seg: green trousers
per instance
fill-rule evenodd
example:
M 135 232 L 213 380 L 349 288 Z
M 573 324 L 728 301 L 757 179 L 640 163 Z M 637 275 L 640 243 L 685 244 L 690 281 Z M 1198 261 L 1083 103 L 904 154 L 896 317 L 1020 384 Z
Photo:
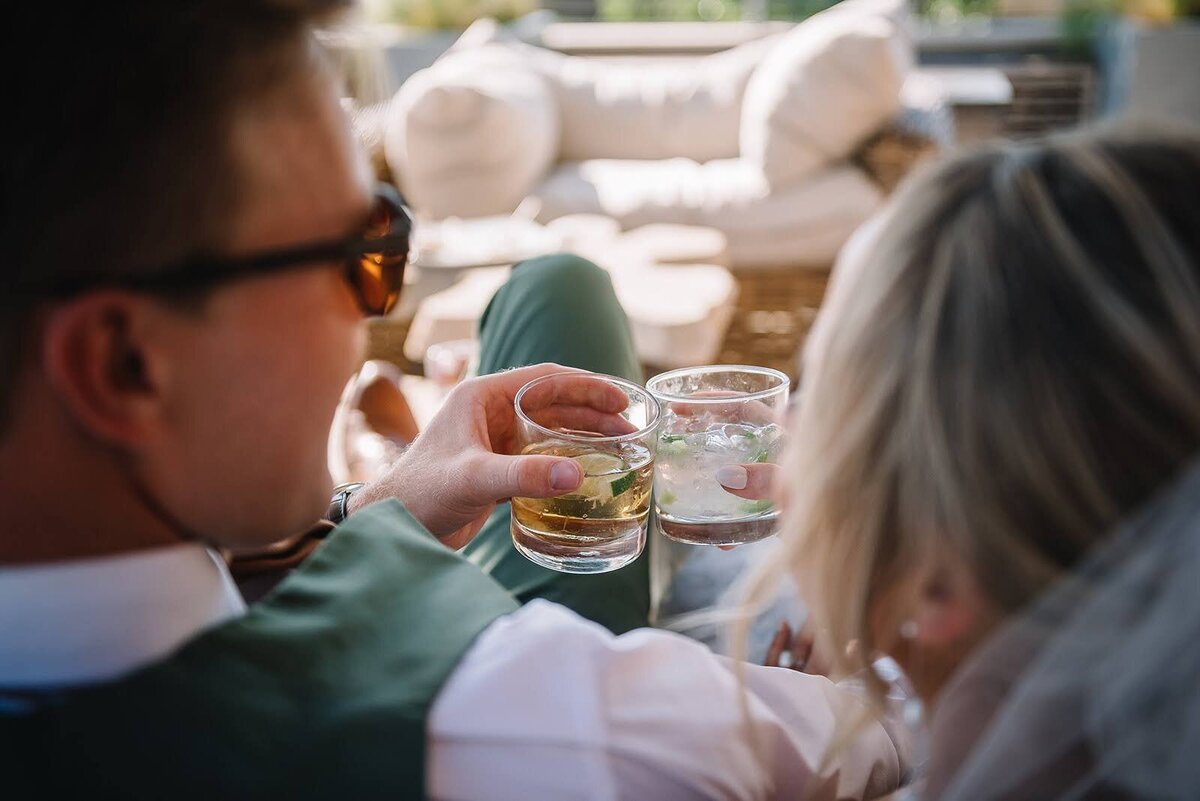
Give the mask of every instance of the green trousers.
M 486 374 L 542 362 L 551 362 L 619 376 L 641 383 L 641 371 L 633 346 L 627 319 L 617 301 L 608 274 L 593 264 L 574 255 L 553 255 L 518 264 L 508 282 L 497 292 L 486 310 L 480 324 L 481 353 L 478 373 Z M 500 506 L 463 554 L 516 596 L 521 603 L 541 597 L 561 604 L 617 633 L 647 625 L 650 604 L 648 552 L 624 568 L 600 575 L 576 575 L 561 573 L 536 565 L 517 553 L 511 541 L 509 505 Z

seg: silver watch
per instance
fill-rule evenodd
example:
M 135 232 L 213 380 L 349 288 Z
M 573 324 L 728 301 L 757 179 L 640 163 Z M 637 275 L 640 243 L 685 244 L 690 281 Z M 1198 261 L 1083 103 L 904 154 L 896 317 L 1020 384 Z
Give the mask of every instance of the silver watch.
M 336 525 L 343 523 L 347 515 L 347 505 L 350 495 L 364 486 L 366 482 L 350 482 L 336 486 L 325 518 Z

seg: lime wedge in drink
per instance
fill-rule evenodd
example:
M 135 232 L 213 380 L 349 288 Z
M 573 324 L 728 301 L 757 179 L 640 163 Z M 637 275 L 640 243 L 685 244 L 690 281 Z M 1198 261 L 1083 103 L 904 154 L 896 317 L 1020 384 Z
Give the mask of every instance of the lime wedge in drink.
M 602 502 L 609 500 L 629 489 L 637 478 L 633 471 L 626 472 L 628 467 L 622 459 L 610 454 L 592 452 L 573 457 L 581 467 L 585 475 L 583 483 L 573 494 L 588 496 Z

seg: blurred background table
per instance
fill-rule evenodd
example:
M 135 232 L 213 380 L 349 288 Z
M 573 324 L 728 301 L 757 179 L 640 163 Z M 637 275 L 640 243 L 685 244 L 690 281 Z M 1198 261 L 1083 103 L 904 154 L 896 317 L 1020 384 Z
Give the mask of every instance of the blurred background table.
M 738 284 L 728 269 L 724 235 L 710 228 L 673 225 L 650 225 L 622 234 L 610 220 L 593 215 L 573 215 L 546 227 L 517 217 L 448 221 L 428 227 L 418 234 L 412 281 L 407 282 L 400 306 L 391 316 L 371 322 L 369 356 L 394 362 L 413 375 L 423 373 L 423 355 L 432 344 L 475 337 L 478 321 L 491 297 L 506 280 L 514 262 L 565 250 L 587 257 L 611 273 L 616 293 L 629 318 L 640 360 L 652 370 L 714 361 L 720 354 L 737 307 Z

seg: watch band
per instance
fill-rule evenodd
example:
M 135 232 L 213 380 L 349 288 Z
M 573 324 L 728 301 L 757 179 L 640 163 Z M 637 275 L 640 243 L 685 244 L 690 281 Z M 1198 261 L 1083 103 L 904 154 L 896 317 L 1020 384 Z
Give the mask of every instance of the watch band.
M 347 502 L 352 493 L 365 486 L 365 482 L 350 482 L 340 485 L 335 488 L 327 514 L 326 519 L 336 525 L 342 523 L 347 515 Z

